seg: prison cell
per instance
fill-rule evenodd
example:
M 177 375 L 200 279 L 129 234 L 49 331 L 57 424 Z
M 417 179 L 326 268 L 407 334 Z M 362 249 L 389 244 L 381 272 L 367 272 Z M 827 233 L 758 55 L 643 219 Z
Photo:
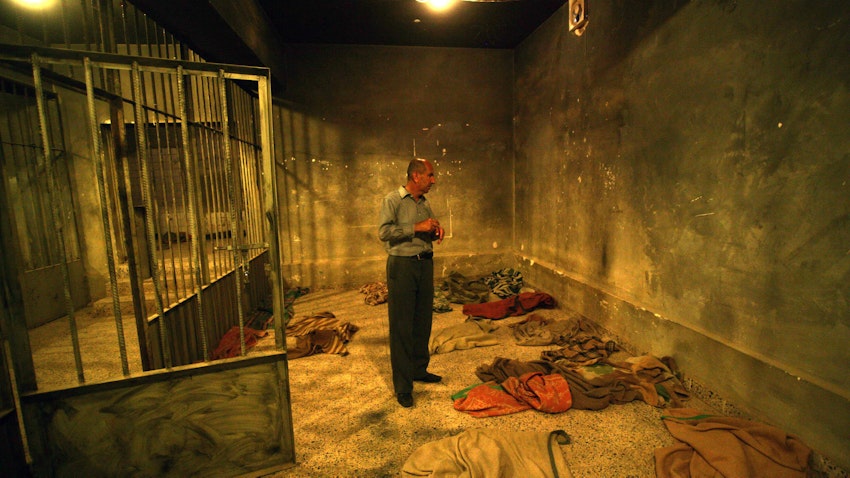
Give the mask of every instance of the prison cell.
M 86 389 L 88 383 L 113 383 L 103 400 L 112 401 L 128 387 L 162 397 L 161 381 L 184 387 L 186 377 L 210 377 L 221 368 L 201 371 L 195 364 L 212 365 L 211 359 L 246 355 L 244 327 L 265 328 L 282 310 L 277 250 L 275 173 L 271 154 L 270 89 L 267 69 L 8 45 L 0 55 L 9 67 L 3 86 L 0 122 L 5 200 L 11 206 L 10 231 L 4 238 L 4 252 L 21 255 L 21 275 L 37 274 L 22 293 L 29 337 L 23 341 L 20 333 L 9 338 L 12 362 L 31 352 L 32 367 L 17 367 L 22 391 L 23 429 L 37 425 L 29 443 L 44 467 L 55 435 L 69 432 L 43 411 L 45 403 L 58 400 L 51 391 L 80 389 L 92 403 L 103 388 Z M 271 360 L 265 357 L 259 366 L 272 368 L 261 375 L 281 402 L 264 405 L 273 416 L 269 433 L 277 451 L 266 459 L 276 463 L 292 459 L 291 427 L 288 432 L 285 354 Z M 67 345 L 39 344 L 37 334 L 42 327 L 66 328 Z M 239 351 L 223 357 L 211 353 L 230 329 L 239 331 Z M 227 363 L 231 373 L 227 387 L 254 373 L 256 361 L 241 366 Z M 174 373 L 155 375 L 139 389 L 138 377 L 156 369 Z M 100 279 L 80 263 L 106 265 Z M 103 298 L 89 302 L 94 287 L 106 288 Z M 65 463 L 53 463 L 53 472 L 61 475 Z M 281 320 L 274 325 L 282 349 Z M 268 392 L 248 389 L 246 395 Z
M 91 155 L 96 175 L 88 185 L 98 192 L 102 224 L 81 224 L 86 235 L 100 227 L 105 245 L 116 324 L 122 325 L 122 307 L 134 303 L 134 315 L 145 322 L 139 330 L 144 369 L 182 365 L 208 359 L 211 346 L 231 324 L 245 325 L 251 310 L 271 307 L 270 288 L 265 277 L 268 241 L 263 230 L 261 148 L 252 118 L 257 117 L 257 98 L 229 80 L 223 70 L 198 74 L 179 66 L 171 71 L 161 68 L 143 68 L 136 62 L 122 68 L 84 59 L 78 70 L 85 73 L 85 104 L 89 121 Z M 22 253 L 27 271 L 60 265 L 68 297 L 88 295 L 71 278 L 68 264 L 79 259 L 76 215 L 63 143 L 62 122 L 55 93 L 46 97 L 45 90 L 52 87 L 41 75 L 41 63 L 55 61 L 33 56 L 33 88 L 6 81 L 9 96 L 24 107 L 6 113 L 2 125 L 6 176 Z M 98 94 L 92 79 L 104 68 L 108 75 L 118 73 L 122 85 L 130 83 L 120 109 L 109 111 L 116 101 Z M 210 295 L 207 314 L 200 299 L 187 306 L 189 298 L 223 280 L 231 280 L 231 295 L 223 291 Z M 73 332 L 76 303 L 67 299 L 63 312 Z M 122 260 L 111 245 L 122 243 L 125 257 L 136 260 Z M 169 312 L 174 316 L 172 325 L 158 319 Z M 192 317 L 206 317 L 212 329 L 207 335 L 204 321 Z M 112 118 L 131 118 L 117 127 Z M 180 308 L 195 308 L 191 314 Z M 110 121 L 97 120 L 108 114 Z

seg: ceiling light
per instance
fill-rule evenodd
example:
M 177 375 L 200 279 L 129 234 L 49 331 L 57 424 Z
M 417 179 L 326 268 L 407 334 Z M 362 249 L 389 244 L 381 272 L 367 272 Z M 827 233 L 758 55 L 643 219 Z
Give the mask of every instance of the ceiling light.
M 430 9 L 434 11 L 439 12 L 445 11 L 452 7 L 459 0 L 416 0 L 421 3 L 425 3 Z
M 37 10 L 45 9 L 51 7 L 56 3 L 55 0 L 13 0 L 18 4 L 22 6 L 30 9 Z

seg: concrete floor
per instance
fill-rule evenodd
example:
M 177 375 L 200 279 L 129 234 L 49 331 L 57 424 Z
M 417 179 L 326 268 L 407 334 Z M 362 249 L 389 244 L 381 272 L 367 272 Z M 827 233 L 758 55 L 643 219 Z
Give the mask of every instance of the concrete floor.
M 322 354 L 289 360 L 290 383 L 296 458 L 296 466 L 267 476 L 272 477 L 367 477 L 397 476 L 405 460 L 421 445 L 477 427 L 509 431 L 539 431 L 566 430 L 572 442 L 560 448 L 575 478 L 606 477 L 655 477 L 654 450 L 675 442 L 659 419 L 665 411 L 638 401 L 623 405 L 613 405 L 601 411 L 573 410 L 558 414 L 547 414 L 533 410 L 499 417 L 475 418 L 453 409 L 451 394 L 479 382 L 474 373 L 477 366 L 491 363 L 497 357 L 525 360 L 536 360 L 547 347 L 517 347 L 506 325 L 523 320 L 522 316 L 497 321 L 499 345 L 433 355 L 430 370 L 445 377 L 441 384 L 415 384 L 413 408 L 403 408 L 396 402 L 391 383 L 386 304 L 374 306 L 365 304 L 364 295 L 355 290 L 315 290 L 295 300 L 295 318 L 326 311 L 359 327 L 349 344 L 347 356 Z M 87 383 L 121 377 L 111 308 L 106 300 L 80 311 L 77 316 Z M 29 331 L 40 389 L 48 389 L 72 385 L 76 380 L 66 318 Z M 736 409 L 688 378 L 685 369 L 685 385 L 693 395 L 687 406 L 715 414 L 742 415 Z M 848 473 L 816 454 L 812 477 L 847 478 Z M 434 332 L 465 321 L 460 305 L 453 304 L 454 311 L 434 315 Z M 572 314 L 566 303 L 555 309 L 534 311 L 545 318 L 566 319 Z M 128 349 L 131 373 L 138 372 L 138 346 L 130 339 Z M 273 332 L 251 350 L 251 354 L 274 348 Z M 132 336 L 132 319 L 124 319 L 125 333 Z M 623 356 L 637 355 L 633 350 Z
M 433 355 L 430 370 L 444 377 L 443 383 L 414 385 L 414 407 L 407 409 L 398 405 L 393 394 L 390 371 L 386 304 L 372 306 L 364 303 L 365 296 L 356 291 L 318 290 L 303 296 L 295 302 L 295 318 L 326 311 L 359 327 L 349 344 L 347 356 L 320 354 L 289 361 L 296 457 L 296 467 L 268 476 L 279 477 L 368 477 L 397 476 L 404 462 L 420 445 L 474 428 L 519 431 L 548 431 L 563 429 L 571 436 L 572 444 L 562 446 L 562 451 L 575 477 L 655 477 L 654 449 L 674 443 L 659 417 L 665 411 L 637 401 L 624 405 L 614 405 L 600 411 L 572 410 L 558 414 L 547 414 L 534 410 L 498 417 L 475 418 L 453 409 L 450 395 L 479 381 L 474 373 L 476 366 L 491 363 L 495 356 L 527 360 L 538 359 L 544 347 L 522 347 L 516 345 L 506 326 L 524 317 L 515 317 L 498 321 L 500 345 Z M 453 305 L 454 311 L 435 315 L 434 331 L 463 322 L 465 318 L 459 305 Z M 569 318 L 568 310 L 558 309 L 535 311 L 542 316 L 557 319 Z M 689 405 L 716 413 L 703 402 L 693 397 Z

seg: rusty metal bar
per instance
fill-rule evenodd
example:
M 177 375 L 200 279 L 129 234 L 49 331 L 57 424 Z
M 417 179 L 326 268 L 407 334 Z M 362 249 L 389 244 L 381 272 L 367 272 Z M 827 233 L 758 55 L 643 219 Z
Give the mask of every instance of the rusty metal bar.
M 21 438 L 25 461 L 27 465 L 31 467 L 33 463 L 26 426 L 26 420 L 24 419 L 23 408 L 20 397 L 20 389 L 27 388 L 22 386 L 19 390 L 17 374 L 14 366 L 12 366 L 15 362 L 9 341 L 0 336 L 0 345 L 2 345 L 2 351 L 5 356 L 5 362 L 8 366 L 9 388 L 12 396 L 13 406 L 15 410 L 18 423 L 18 428 Z
M 257 79 L 258 83 L 258 105 L 260 132 L 261 161 L 263 173 L 262 178 L 263 209 L 266 221 L 265 233 L 268 244 L 269 256 L 269 265 L 268 274 L 272 292 L 274 324 L 276 346 L 282 350 L 286 350 L 285 334 L 286 318 L 281 269 L 281 254 L 279 237 L 280 229 L 278 217 L 277 199 L 278 195 L 277 184 L 277 166 L 274 156 L 272 117 L 273 111 L 270 77 L 264 76 Z
M 197 175 L 196 155 L 191 154 L 190 148 L 188 127 L 189 123 L 188 112 L 184 83 L 184 73 L 181 67 L 177 67 L 177 93 L 180 117 L 182 118 L 181 137 L 183 148 L 184 171 L 189 198 L 188 205 L 189 227 L 193 238 L 191 242 L 191 251 L 193 260 L 189 262 L 194 279 L 194 292 L 196 297 L 202 347 L 203 360 L 209 360 L 209 348 L 207 338 L 206 321 L 201 283 L 203 285 L 201 254 L 200 244 L 203 244 L 198 225 L 197 191 L 196 187 Z
M 253 242 L 262 241 L 261 222 L 261 204 L 258 194 L 261 189 L 258 179 L 260 175 L 258 170 L 261 164 L 257 152 L 256 138 L 253 137 L 251 125 L 246 119 L 253 117 L 254 99 L 240 89 L 236 88 L 235 96 L 240 99 L 240 111 L 239 118 L 243 120 L 241 123 L 242 127 L 240 131 L 241 140 L 239 143 L 242 161 L 243 184 L 248 187 L 243 187 L 244 195 L 244 208 L 247 214 L 246 225 L 249 240 Z
M 106 186 L 104 175 L 103 152 L 96 113 L 94 93 L 93 76 L 90 61 L 85 60 L 83 65 L 87 90 L 87 102 L 89 121 L 90 138 L 96 176 L 96 180 L 101 209 L 101 215 L 109 276 L 114 315 L 123 375 L 128 376 L 129 370 L 120 303 L 109 216 L 109 209 L 107 205 Z
M 222 170 L 227 167 L 222 162 L 222 151 L 223 147 L 220 129 L 212 129 L 210 133 L 210 159 L 211 166 L 209 170 L 212 196 L 212 213 L 210 223 L 212 227 L 216 246 L 224 241 L 224 226 L 220 219 L 222 214 L 226 212 L 225 205 L 226 186 L 227 178 Z M 222 121 L 220 111 L 216 108 L 222 100 L 218 91 L 214 86 L 215 80 L 205 79 L 203 83 L 205 92 L 204 98 L 211 101 L 205 101 L 205 111 L 208 121 L 213 125 L 215 119 Z M 227 255 L 221 256 L 216 253 L 216 258 L 221 260 L 216 262 L 216 278 L 224 275 L 233 264 L 229 264 L 231 256 Z M 229 232 L 233 234 L 234 230 Z
M 179 91 L 178 96 L 182 95 L 183 106 L 181 106 L 182 123 L 181 131 L 188 139 L 188 143 L 184 142 L 184 155 L 191 154 L 191 161 L 188 166 L 192 169 L 192 175 L 189 174 L 189 168 L 184 168 L 184 172 L 187 176 L 187 182 L 191 181 L 191 186 L 195 192 L 190 195 L 190 205 L 194 210 L 195 230 L 193 240 L 193 247 L 197 247 L 197 257 L 195 265 L 198 270 L 196 276 L 197 286 L 202 287 L 209 282 L 209 256 L 203 222 L 205 195 L 206 191 L 203 187 L 203 178 L 201 173 L 203 161 L 201 147 L 201 136 L 203 132 L 194 118 L 196 106 L 194 78 L 187 75 L 182 67 L 178 67 L 180 74 L 177 79 Z
M 118 206 L 115 210 L 120 226 L 117 230 L 122 234 L 123 243 L 126 247 L 125 253 L 128 267 L 136 330 L 140 351 L 143 371 L 153 369 L 153 358 L 148 344 L 147 309 L 144 290 L 141 263 L 143 256 L 139 246 L 132 202 L 132 187 L 125 124 L 124 99 L 119 96 L 114 96 L 109 99 L 112 146 L 112 158 L 115 162 L 114 169 Z M 107 70 L 106 75 L 109 81 L 107 87 L 116 92 L 122 91 L 120 73 L 113 70 Z
M 63 221 L 58 202 L 55 195 L 59 191 L 52 162 L 50 141 L 48 129 L 43 87 L 41 77 L 41 69 L 37 54 L 32 54 L 32 60 L 33 80 L 36 93 L 36 102 L 42 139 L 45 167 L 48 179 L 48 195 L 51 206 L 54 232 L 56 236 L 60 259 L 60 269 L 62 274 L 64 295 L 67 311 L 77 374 L 78 382 L 84 384 L 85 378 L 82 362 L 75 313 L 70 288 L 70 276 L 66 256 L 65 245 L 62 235 L 62 229 Z
M 236 276 L 234 281 L 236 294 L 241 356 L 246 354 L 244 327 L 244 313 L 242 303 L 242 290 L 243 284 L 242 280 L 245 268 L 244 260 L 244 253 L 239 251 L 239 243 L 241 235 L 239 230 L 236 182 L 239 176 L 233 174 L 233 159 L 231 151 L 229 121 L 226 87 L 226 83 L 222 69 L 219 80 L 219 89 L 223 140 L 224 144 L 224 156 L 230 206 L 231 241 L 234 249 L 233 253 L 234 271 Z
M 145 213 L 149 260 L 151 271 L 151 278 L 153 283 L 155 304 L 158 314 L 161 348 L 164 365 L 167 369 L 171 367 L 171 357 L 167 339 L 168 331 L 166 326 L 161 287 L 159 281 L 158 261 L 155 244 L 154 207 L 154 199 L 150 179 L 148 160 L 146 156 L 147 150 L 147 144 L 145 127 L 146 120 L 142 106 L 143 100 L 141 89 L 141 76 L 138 66 L 134 61 L 132 69 L 132 81 L 135 106 L 136 133 L 137 139 L 137 154 L 141 167 L 142 185 L 144 193 Z
M 165 299 L 164 304 L 171 304 L 170 289 L 167 262 L 167 256 L 171 256 L 172 268 L 170 272 L 174 273 L 174 255 L 171 246 L 171 228 L 168 220 L 170 213 L 167 194 L 164 184 L 166 177 L 163 167 L 162 149 L 161 142 L 159 117 L 158 113 L 154 112 L 152 123 L 154 135 L 155 146 L 148 151 L 148 159 L 153 162 L 155 153 L 155 164 L 148 165 L 153 169 L 151 179 L 156 178 L 156 169 L 159 169 L 159 180 L 151 181 L 152 198 L 155 210 L 154 215 L 156 231 L 155 236 L 157 240 L 155 247 L 161 249 L 161 253 L 157 259 L 160 260 Z M 142 96 L 147 99 L 147 90 L 144 85 L 155 82 L 154 74 L 150 74 L 150 82 L 142 81 Z M 154 110 L 159 110 L 155 85 L 153 91 Z M 159 200 L 158 190 L 162 192 L 162 201 Z M 164 245 L 168 245 L 168 254 L 164 250 Z M 165 224 L 160 224 L 164 216 Z M 176 284 L 176 275 L 173 280 Z
M 215 187 L 214 178 L 216 173 L 213 137 L 215 133 L 209 126 L 200 131 L 199 139 L 201 143 L 203 167 L 205 173 L 203 177 L 205 184 L 204 190 L 205 196 L 205 206 L 200 217 L 204 229 L 203 234 L 210 233 L 209 243 L 212 248 L 210 252 L 212 265 L 212 274 L 206 278 L 208 283 L 213 277 L 217 278 L 221 276 L 219 265 L 219 255 L 215 252 L 214 248 L 219 241 L 218 216 L 216 209 L 218 205 L 218 191 Z M 212 124 L 208 102 L 209 95 L 206 90 L 206 85 L 209 80 L 204 78 L 195 78 L 195 85 L 194 92 L 199 100 L 200 108 L 196 108 L 197 122 L 203 124 L 204 117 L 210 125 Z
M 0 48 L 0 59 L 6 59 L 14 61 L 28 60 L 32 53 L 38 54 L 44 64 L 61 64 L 78 66 L 85 57 L 89 57 L 93 66 L 131 72 L 132 67 L 127 64 L 125 55 L 101 52 L 86 52 L 28 45 L 18 45 L 1 43 Z M 224 76 L 226 79 L 255 81 L 256 77 L 268 73 L 268 68 L 240 65 L 231 65 L 207 62 L 199 62 L 149 57 L 134 57 L 140 71 L 164 73 L 170 73 L 178 66 L 183 66 L 186 73 L 206 78 L 218 78 L 220 70 L 226 69 Z
M 183 243 L 189 240 L 188 236 L 189 231 L 184 228 L 183 219 L 186 214 L 186 202 L 185 197 L 186 183 L 180 184 L 181 188 L 175 188 L 175 180 L 185 181 L 185 171 L 175 177 L 173 173 L 172 161 L 170 161 L 171 143 L 171 134 L 176 124 L 176 117 L 179 113 L 179 105 L 175 104 L 175 96 L 172 78 L 173 74 L 162 73 L 160 77 L 164 107 L 168 111 L 173 112 L 174 116 L 165 116 L 166 148 L 169 152 L 169 168 L 168 183 L 170 187 L 173 208 L 177 211 L 175 222 L 177 233 L 177 252 L 180 282 L 175 284 L 175 291 L 180 290 L 178 297 L 183 298 L 187 297 L 186 270 L 184 258 L 184 250 Z M 162 44 L 166 41 L 164 29 L 162 41 L 160 41 L 158 30 L 155 30 L 158 57 L 163 57 L 162 50 Z M 178 191 L 181 203 L 178 206 Z M 191 263 L 191 250 L 188 255 Z M 177 162 L 181 169 L 183 163 Z M 194 277 L 190 273 L 189 280 Z

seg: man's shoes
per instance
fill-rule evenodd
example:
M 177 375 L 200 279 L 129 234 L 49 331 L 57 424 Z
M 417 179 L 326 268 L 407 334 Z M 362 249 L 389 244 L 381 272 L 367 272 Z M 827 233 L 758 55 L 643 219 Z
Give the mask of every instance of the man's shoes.
M 414 381 L 422 382 L 427 383 L 437 383 L 441 381 L 442 377 L 438 375 L 428 372 L 430 373 L 426 373 L 423 377 L 415 378 Z
M 397 393 L 397 400 L 400 405 L 406 408 L 409 408 L 413 406 L 413 398 L 411 393 Z

